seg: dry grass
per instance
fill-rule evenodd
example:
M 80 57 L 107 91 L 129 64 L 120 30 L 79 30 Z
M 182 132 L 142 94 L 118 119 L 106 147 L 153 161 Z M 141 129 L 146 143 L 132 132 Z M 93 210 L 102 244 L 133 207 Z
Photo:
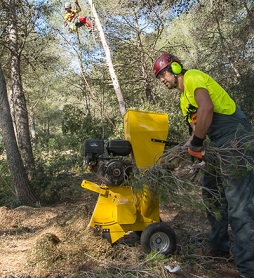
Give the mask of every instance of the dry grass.
M 0 276 L 7 278 L 17 278 L 76 277 L 100 278 L 105 277 L 214 277 L 233 278 L 236 272 L 234 264 L 223 261 L 214 261 L 211 257 L 209 260 L 192 255 L 195 248 L 207 243 L 207 232 L 208 228 L 203 212 L 180 208 L 177 202 L 161 208 L 161 217 L 163 221 L 169 222 L 176 232 L 178 239 L 177 253 L 167 259 L 159 254 L 144 254 L 141 249 L 138 237 L 133 233 L 128 234 L 112 246 L 102 237 L 100 231 L 87 227 L 96 201 L 96 194 L 91 197 L 91 193 L 84 190 L 84 201 L 76 204 L 64 204 L 54 207 L 35 208 L 27 207 L 19 207 L 15 209 L 9 209 L 2 207 L 0 211 L 0 236 L 1 240 L 0 249 Z M 181 270 L 176 274 L 171 274 L 163 267 L 167 265 L 172 266 L 181 265 Z

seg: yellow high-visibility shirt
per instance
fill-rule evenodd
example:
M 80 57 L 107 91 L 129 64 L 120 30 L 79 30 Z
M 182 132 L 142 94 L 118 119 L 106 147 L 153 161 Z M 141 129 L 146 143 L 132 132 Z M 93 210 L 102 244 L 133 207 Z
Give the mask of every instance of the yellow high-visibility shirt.
M 184 92 L 182 92 L 180 99 L 180 105 L 183 115 L 187 117 L 189 123 L 192 121 L 191 117 L 193 113 L 197 112 L 198 106 L 196 102 L 194 97 L 194 93 L 197 88 L 203 88 L 207 90 L 210 96 L 212 102 L 214 106 L 214 112 L 227 115 L 232 115 L 236 110 L 236 105 L 233 99 L 229 95 L 212 77 L 205 73 L 201 71 L 194 69 L 189 69 L 184 75 Z
M 64 19 L 67 21 L 71 22 L 75 19 L 77 12 L 77 10 L 71 10 L 71 12 L 66 12 L 64 15 Z

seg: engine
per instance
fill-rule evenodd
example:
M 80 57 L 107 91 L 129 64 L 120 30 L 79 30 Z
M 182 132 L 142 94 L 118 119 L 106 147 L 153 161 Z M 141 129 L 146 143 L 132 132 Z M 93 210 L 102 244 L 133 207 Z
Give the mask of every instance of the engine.
M 109 140 L 106 148 L 106 152 L 104 152 L 104 140 L 88 139 L 84 143 L 85 165 L 94 173 L 100 178 L 103 183 L 109 186 L 121 185 L 129 176 L 131 172 L 132 168 L 132 161 L 125 158 L 131 154 L 131 150 L 132 150 L 130 142 L 126 140 Z

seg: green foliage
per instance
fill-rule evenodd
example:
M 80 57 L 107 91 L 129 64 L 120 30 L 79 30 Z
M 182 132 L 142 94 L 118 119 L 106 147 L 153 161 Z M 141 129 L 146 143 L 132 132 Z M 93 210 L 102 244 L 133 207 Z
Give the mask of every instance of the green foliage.
M 114 132 L 117 134 L 117 130 L 114 130 L 115 127 L 105 119 L 101 119 L 94 117 L 90 114 L 85 114 L 83 110 L 72 105 L 65 105 L 63 111 L 64 115 L 62 124 L 63 134 L 68 135 L 73 135 L 77 137 L 81 143 L 85 139 L 91 138 L 98 139 L 102 139 L 111 137 Z M 115 121 L 119 123 L 119 119 Z
M 12 186 L 12 180 L 10 174 L 9 168 L 6 160 L 4 159 L 3 158 L 0 162 L 0 206 L 14 206 L 18 204 L 18 201 L 15 195 L 14 189 Z
M 78 153 L 66 152 L 58 152 L 54 151 L 56 152 L 41 153 L 41 157 L 37 160 L 36 165 L 36 172 L 33 178 L 32 185 L 36 195 L 42 204 L 54 204 L 52 203 L 71 201 L 79 196 L 82 190 L 80 186 L 81 182 L 81 177 L 75 175 L 78 173 L 83 172 L 82 168 L 83 160 L 82 156 Z
M 150 261 L 149 262 L 149 263 L 154 264 L 156 262 L 163 262 L 168 259 L 164 256 L 164 255 L 154 251 L 151 251 L 153 252 L 149 252 L 151 253 L 147 255 L 149 256 L 147 256 Z
M 70 133 L 73 134 L 80 134 L 81 129 L 83 129 L 84 124 L 86 121 L 86 116 L 84 112 L 79 108 L 75 106 L 69 104 L 64 106 L 63 111 L 64 115 L 63 119 L 62 128 L 64 134 Z
M 253 93 L 254 83 L 254 73 L 253 71 L 249 71 L 247 72 L 241 76 L 241 78 L 238 83 L 234 85 L 230 88 L 230 92 L 231 92 L 233 97 L 237 102 L 242 109 L 246 114 L 250 120 L 253 125 L 254 123 L 254 117 L 253 102 L 251 101 L 253 97 Z
M 56 151 L 38 152 L 38 158 L 36 162 L 36 170 L 34 174 L 33 179 L 31 182 L 32 188 L 39 201 L 43 205 L 48 205 L 60 202 L 70 202 L 77 199 L 82 194 L 83 190 L 80 185 L 82 180 L 82 175 L 84 174 L 82 154 L 68 151 L 62 152 Z M 1 160 L 0 165 L 0 206 L 17 207 L 20 203 L 17 198 L 13 187 L 8 165 L 5 160 Z

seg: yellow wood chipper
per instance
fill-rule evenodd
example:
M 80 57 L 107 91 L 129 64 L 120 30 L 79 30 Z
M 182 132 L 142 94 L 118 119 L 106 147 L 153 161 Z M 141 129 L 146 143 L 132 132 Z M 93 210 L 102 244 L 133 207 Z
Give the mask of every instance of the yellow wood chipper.
M 173 253 L 176 248 L 176 237 L 174 231 L 169 224 L 161 221 L 159 211 L 159 196 L 146 185 L 142 185 L 142 190 L 135 189 L 128 178 L 131 175 L 133 167 L 137 167 L 143 172 L 150 168 L 155 164 L 159 164 L 161 155 L 163 154 L 168 133 L 168 114 L 156 113 L 133 110 L 129 110 L 124 117 L 124 126 L 125 140 L 109 140 L 106 145 L 104 140 L 90 139 L 85 140 L 84 145 L 85 165 L 101 179 L 102 184 L 97 184 L 87 180 L 84 180 L 81 185 L 84 188 L 98 193 L 99 196 L 90 221 L 89 226 L 94 227 L 99 226 L 102 230 L 102 236 L 108 240 L 112 244 L 125 235 L 127 232 L 132 231 L 140 235 L 141 246 L 146 253 L 153 251 L 161 253 L 167 256 Z M 129 162 L 126 158 L 130 157 Z

